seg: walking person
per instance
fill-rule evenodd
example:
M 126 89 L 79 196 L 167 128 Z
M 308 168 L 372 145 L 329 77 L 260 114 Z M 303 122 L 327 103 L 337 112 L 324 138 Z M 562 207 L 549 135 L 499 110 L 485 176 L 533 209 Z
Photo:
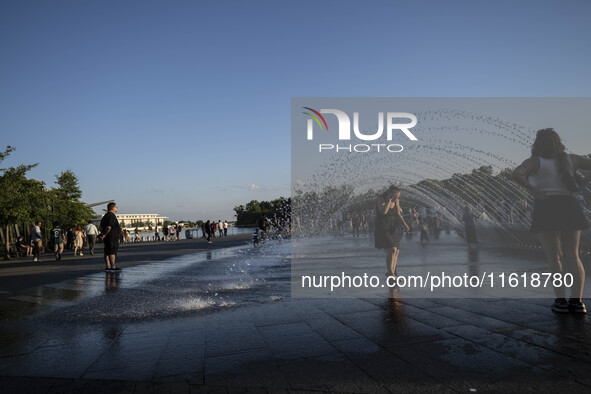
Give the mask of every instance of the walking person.
M 418 212 L 416 206 L 412 208 L 412 220 L 413 226 L 416 225 L 418 226 Z
M 219 220 L 218 223 L 217 227 L 218 227 L 219 236 L 222 237 L 223 235 L 223 224 L 221 220 Z
M 579 245 L 581 230 L 589 228 L 589 224 L 574 194 L 580 189 L 575 177 L 577 169 L 591 170 L 591 159 L 572 154 L 567 154 L 559 136 L 552 128 L 539 130 L 531 149 L 531 156 L 514 170 L 513 177 L 515 181 L 533 193 L 534 197 L 531 230 L 538 235 L 553 274 L 560 274 L 564 285 L 564 276 L 568 274 L 572 275 L 573 284 L 570 290 L 570 297 L 567 302 L 565 286 L 554 286 L 556 299 L 551 307 L 553 311 L 561 313 L 567 312 L 586 313 L 586 308 L 581 299 L 584 287 L 585 271 L 579 256 Z
M 395 186 L 391 186 L 388 190 L 378 197 L 376 204 L 375 235 L 375 247 L 386 251 L 386 258 L 387 276 L 395 276 L 397 260 L 399 252 L 400 236 L 398 228 L 402 224 L 407 232 L 410 230 L 403 218 L 400 212 L 400 189 Z
M 51 231 L 50 231 L 52 239 L 53 239 L 54 251 L 56 261 L 60 261 L 64 250 L 65 238 L 65 232 L 57 223 Z
M 31 236 L 33 247 L 33 255 L 34 257 L 33 262 L 41 262 L 40 256 L 43 250 L 42 237 L 41 230 L 42 222 L 37 220 L 31 230 Z
M 182 226 L 179 222 L 176 227 L 176 230 L 177 240 L 181 241 Z
M 475 221 L 479 219 L 483 216 L 484 212 L 479 215 L 480 216 L 475 216 L 470 209 L 470 208 L 467 204 L 464 209 L 463 215 L 463 219 L 465 230 L 465 237 L 468 244 L 469 248 L 471 248 L 473 243 L 476 244 L 478 243 L 478 239 L 476 230 Z
M 209 219 L 207 221 L 205 224 L 205 230 L 207 238 L 206 239 L 207 243 L 211 244 L 212 243 L 211 239 L 212 231 L 212 227 Z
M 223 224 L 224 230 L 224 236 L 227 236 L 228 230 L 228 223 L 226 219 Z
M 74 239 L 74 235 L 73 228 L 71 227 L 69 227 L 66 233 L 66 249 L 71 250 L 73 249 Z
M 428 242 L 430 241 L 429 230 L 429 226 L 426 219 L 421 215 L 419 215 L 419 221 L 420 241 L 422 245 L 424 242 Z
M 79 249 L 79 256 L 83 256 L 82 250 L 84 242 L 84 233 L 81 227 L 77 226 L 74 232 L 74 257 Z
M 259 245 L 259 228 L 255 228 L 253 235 L 253 246 L 256 247 Z
M 343 233 L 343 216 L 341 211 L 339 209 L 336 213 L 337 236 L 338 235 L 342 235 Z
M 104 247 L 105 271 L 121 271 L 121 268 L 116 267 L 116 257 L 118 250 L 118 242 L 121 229 L 117 218 L 115 214 L 117 211 L 117 206 L 113 201 L 107 205 L 107 213 L 102 217 L 100 225 L 102 234 L 101 237 L 104 243 Z
M 85 232 L 87 240 L 89 251 L 91 255 L 94 255 L 94 248 L 96 243 L 96 239 L 98 235 L 98 230 L 96 226 L 91 222 L 93 221 L 89 221 L 89 222 L 85 228 Z
M 360 229 L 361 220 L 359 214 L 356 212 L 354 212 L 351 218 L 352 228 L 352 233 L 353 237 L 359 237 L 359 232 L 360 234 L 359 227 Z

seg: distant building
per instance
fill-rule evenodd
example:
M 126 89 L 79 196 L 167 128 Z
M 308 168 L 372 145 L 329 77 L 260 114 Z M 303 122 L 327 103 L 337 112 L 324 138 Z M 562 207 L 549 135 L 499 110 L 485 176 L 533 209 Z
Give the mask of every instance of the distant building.
M 163 226 L 164 222 L 168 217 L 159 216 L 158 214 L 116 214 L 117 219 L 122 227 L 147 227 L 151 226 L 153 228 L 157 226 L 159 227 Z

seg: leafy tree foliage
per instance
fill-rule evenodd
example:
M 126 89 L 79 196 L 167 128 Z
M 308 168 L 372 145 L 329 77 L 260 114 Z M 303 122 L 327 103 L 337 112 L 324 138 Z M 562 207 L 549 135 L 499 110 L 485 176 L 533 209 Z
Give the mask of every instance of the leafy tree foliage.
M 17 223 L 26 234 L 29 227 L 37 220 L 44 222 L 44 227 L 46 231 L 56 222 L 63 226 L 69 226 L 82 225 L 95 216 L 92 210 L 79 200 L 82 194 L 78 184 L 78 179 L 72 171 L 66 171 L 55 177 L 57 186 L 49 191 L 44 183 L 27 177 L 27 173 L 38 164 L 24 164 L 19 166 L 0 169 L 0 224 L 6 241 L 10 239 L 10 228 Z M 16 149 L 8 145 L 5 150 L 0 153 L 0 163 Z M 5 252 L 7 257 L 9 252 L 9 243 L 5 242 Z
M 258 218 L 263 214 L 268 217 L 290 215 L 291 211 L 291 198 L 280 197 L 280 198 L 270 201 L 261 201 L 253 200 L 245 205 L 241 205 L 234 207 L 237 219 L 236 225 L 251 225 L 255 224 Z

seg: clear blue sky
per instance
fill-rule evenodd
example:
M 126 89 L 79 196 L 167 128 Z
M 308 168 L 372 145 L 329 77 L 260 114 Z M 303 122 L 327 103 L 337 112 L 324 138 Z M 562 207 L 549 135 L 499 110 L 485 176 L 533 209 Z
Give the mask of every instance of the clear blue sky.
M 415 96 L 589 96 L 591 92 L 591 2 L 587 1 L 270 1 L 4 1 L 0 2 L 0 144 L 17 146 L 7 165 L 40 162 L 30 175 L 52 186 L 55 174 L 70 168 L 78 175 L 86 202 L 116 199 L 122 213 L 159 213 L 175 219 L 232 219 L 234 206 L 255 199 L 271 199 L 290 193 L 290 97 Z

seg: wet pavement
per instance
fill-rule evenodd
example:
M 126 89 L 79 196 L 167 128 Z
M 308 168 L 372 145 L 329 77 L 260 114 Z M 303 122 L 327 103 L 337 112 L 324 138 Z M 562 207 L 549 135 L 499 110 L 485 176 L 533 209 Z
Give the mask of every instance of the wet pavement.
M 407 298 L 388 289 L 372 298 L 291 298 L 290 293 L 290 241 L 268 243 L 257 249 L 242 245 L 193 253 L 189 251 L 175 256 L 132 264 L 119 274 L 106 274 L 95 269 L 48 283 L 49 278 L 31 287 L 14 286 L 1 297 L 0 354 L 0 392 L 295 392 L 524 392 L 591 392 L 591 324 L 586 316 L 552 314 L 549 298 L 512 299 L 508 298 Z M 462 261 L 471 258 L 460 239 L 450 235 L 447 253 Z M 481 246 L 478 260 L 507 258 L 507 251 Z M 414 248 L 408 239 L 401 248 L 411 262 Z M 532 263 L 539 260 L 537 253 L 529 253 Z

